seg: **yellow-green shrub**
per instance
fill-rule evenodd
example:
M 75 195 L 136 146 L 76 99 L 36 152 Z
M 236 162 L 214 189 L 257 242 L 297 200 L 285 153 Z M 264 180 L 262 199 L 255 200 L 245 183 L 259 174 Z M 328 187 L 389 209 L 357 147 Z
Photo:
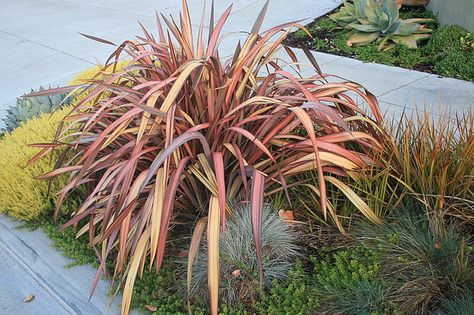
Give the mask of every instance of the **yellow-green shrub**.
M 78 85 L 87 84 L 89 80 L 93 78 L 98 79 L 103 79 L 107 76 L 111 75 L 114 71 L 114 67 L 112 65 L 105 70 L 103 70 L 103 65 L 99 64 L 93 67 L 88 68 L 83 71 L 79 73 L 70 80 L 69 85 Z M 82 89 L 78 89 L 73 93 L 74 97 L 73 104 L 77 104 L 87 96 L 92 89 L 89 89 L 85 91 Z M 115 70 L 114 72 L 121 71 L 131 62 L 128 60 L 124 60 L 117 63 Z M 91 100 L 86 104 L 91 106 L 94 101 L 95 100 Z M 95 77 L 98 73 L 102 73 L 99 76 Z M 107 95 L 103 95 L 104 98 Z
M 51 208 L 56 200 L 56 194 L 66 183 L 66 177 L 58 177 L 51 181 L 50 192 L 48 195 L 49 182 L 45 180 L 38 180 L 33 177 L 43 174 L 52 170 L 60 152 L 56 150 L 39 159 L 34 163 L 28 166 L 28 161 L 39 152 L 38 148 L 29 146 L 28 144 L 52 142 L 59 123 L 72 108 L 67 107 L 53 113 L 45 113 L 24 123 L 10 133 L 5 134 L 0 141 L 0 212 L 4 213 L 23 220 L 35 220 L 46 210 Z

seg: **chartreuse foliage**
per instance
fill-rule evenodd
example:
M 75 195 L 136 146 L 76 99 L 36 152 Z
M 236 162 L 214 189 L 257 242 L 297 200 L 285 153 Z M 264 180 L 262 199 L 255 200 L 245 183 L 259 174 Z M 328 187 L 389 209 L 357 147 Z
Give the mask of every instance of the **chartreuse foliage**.
M 202 236 L 207 237 L 208 281 L 211 311 L 215 315 L 218 309 L 219 267 L 219 230 L 225 230 L 226 216 L 232 213 L 227 201 L 235 198 L 249 202 L 252 215 L 252 231 L 258 263 L 258 282 L 263 284 L 262 261 L 261 220 L 264 194 L 287 189 L 291 177 L 307 171 L 316 171 L 323 216 L 330 217 L 342 229 L 335 209 L 326 206 L 326 181 L 345 191 L 368 219 L 378 224 L 381 220 L 358 198 L 341 184 L 337 176 L 353 175 L 369 165 L 376 164 L 372 152 L 381 150 L 389 138 L 382 128 L 382 119 L 375 97 L 358 84 L 351 82 L 328 83 L 324 76 L 300 77 L 287 71 L 275 56 L 293 23 L 277 26 L 258 35 L 268 3 L 264 7 L 248 37 L 236 48 L 234 56 L 226 61 L 219 58 L 218 49 L 224 24 L 231 12 L 230 6 L 215 24 L 211 13 L 209 36 L 203 36 L 204 25 L 193 31 L 187 3 L 183 1 L 182 22 L 177 24 L 163 17 L 171 36 L 167 36 L 158 18 L 158 36 L 154 37 L 147 30 L 137 40 L 124 42 L 111 57 L 105 67 L 115 67 L 123 53 L 133 60 L 124 69 L 104 78 L 98 77 L 91 83 L 90 92 L 76 107 L 71 125 L 77 132 L 62 141 L 79 158 L 71 163 L 64 162 L 57 170 L 42 177 L 47 178 L 66 173 L 71 173 L 70 182 L 61 193 L 61 199 L 83 183 L 94 182 L 95 187 L 89 191 L 84 202 L 65 226 L 79 224 L 82 228 L 80 234 L 89 234 L 91 243 L 100 247 L 102 268 L 114 250 L 115 275 L 124 288 L 122 313 L 128 313 L 135 280 L 145 265 L 152 265 L 159 270 L 165 257 L 169 230 L 181 227 L 188 232 L 191 226 L 195 226 L 188 258 L 191 267 Z M 358 105 L 350 94 L 356 92 L 359 101 L 368 105 L 368 115 Z M 315 68 L 319 68 L 312 56 L 308 55 Z M 298 63 L 293 52 L 285 51 Z M 191 279 L 192 268 L 186 271 Z
M 5 133 L 0 140 L 0 212 L 5 213 L 19 219 L 26 220 L 35 220 L 45 211 L 51 208 L 51 204 L 56 201 L 56 193 L 66 185 L 66 176 L 60 176 L 50 181 L 38 181 L 35 177 L 53 170 L 60 154 L 61 150 L 55 150 L 40 158 L 33 164 L 28 163 L 42 150 L 31 145 L 37 143 L 48 143 L 53 141 L 59 124 L 71 109 L 67 107 L 53 113 L 45 113 L 37 117 L 28 120 L 10 133 Z

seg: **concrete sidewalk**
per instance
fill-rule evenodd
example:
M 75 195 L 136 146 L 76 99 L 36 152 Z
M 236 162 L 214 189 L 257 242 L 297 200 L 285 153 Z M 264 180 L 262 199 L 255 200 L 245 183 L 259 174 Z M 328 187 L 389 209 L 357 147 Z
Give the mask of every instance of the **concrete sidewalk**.
M 14 220 L 0 213 L 0 315 L 7 315 L 82 314 L 86 315 L 101 314 L 120 314 L 120 296 L 109 306 L 109 283 L 104 280 L 100 281 L 91 300 L 89 302 L 89 292 L 96 269 L 87 265 L 64 268 L 72 262 L 52 247 L 52 242 L 42 230 L 17 229 L 22 223 Z M 34 299 L 28 303 L 22 300 L 28 295 L 33 295 Z
M 117 43 L 141 33 L 138 20 L 155 33 L 155 10 L 167 16 L 171 15 L 178 16 L 181 9 L 181 0 L 138 0 L 134 1 L 118 0 L 12 0 L 0 5 L 0 118 L 4 115 L 6 107 L 15 103 L 15 99 L 32 88 L 36 89 L 41 85 L 57 86 L 65 83 L 74 74 L 100 61 L 104 61 L 113 50 L 112 46 L 101 44 L 82 37 L 79 32 L 107 39 Z M 382 110 L 397 115 L 406 107 L 410 110 L 417 106 L 427 106 L 430 111 L 440 114 L 447 111 L 461 112 L 474 105 L 474 83 L 442 77 L 421 72 L 376 64 L 364 63 L 348 58 L 314 52 L 315 56 L 324 72 L 336 75 L 362 84 L 379 98 Z M 343 0 L 301 0 L 295 5 L 288 5 L 288 0 L 270 0 L 270 4 L 263 28 L 291 21 L 303 19 L 309 21 L 335 8 Z M 223 12 L 230 3 L 234 2 L 233 12 L 224 28 L 224 32 L 249 31 L 265 0 L 218 0 L 216 4 L 216 15 Z M 221 56 L 232 55 L 237 39 L 243 35 L 236 34 L 229 36 L 220 46 Z M 198 23 L 202 12 L 203 0 L 188 0 L 194 24 Z
M 0 11 L 0 117 L 4 116 L 7 105 L 14 104 L 17 97 L 42 85 L 56 86 L 66 83 L 72 75 L 100 61 L 104 62 L 115 48 L 85 38 L 78 32 L 110 40 L 118 43 L 142 34 L 138 21 L 156 34 L 155 12 L 160 12 L 166 16 L 172 15 L 178 19 L 181 8 L 181 0 L 52 0 L 10 0 L 1 2 Z M 308 19 L 322 15 L 338 6 L 342 0 L 300 0 L 297 5 L 288 6 L 286 0 L 271 0 L 270 9 L 262 28 L 266 28 L 293 20 Z M 232 14 L 225 25 L 224 32 L 250 30 L 265 0 L 219 0 L 215 2 L 216 18 L 233 2 Z M 188 0 L 194 24 L 198 24 L 201 16 L 204 0 Z M 220 48 L 221 56 L 229 55 L 235 46 L 238 36 L 230 37 Z M 210 7 L 211 0 L 207 0 L 207 7 Z
M 312 52 L 324 73 L 334 75 L 361 84 L 377 97 L 381 109 L 386 115 L 388 119 L 399 117 L 404 110 L 409 114 L 416 109 L 422 110 L 425 108 L 429 112 L 435 115 L 443 115 L 447 113 L 456 114 L 461 114 L 470 108 L 474 108 L 474 83 L 470 82 L 402 68 L 373 63 L 365 63 L 358 60 L 324 53 Z M 315 70 L 309 68 L 302 73 L 306 76 Z M 296 53 L 303 58 L 303 52 Z

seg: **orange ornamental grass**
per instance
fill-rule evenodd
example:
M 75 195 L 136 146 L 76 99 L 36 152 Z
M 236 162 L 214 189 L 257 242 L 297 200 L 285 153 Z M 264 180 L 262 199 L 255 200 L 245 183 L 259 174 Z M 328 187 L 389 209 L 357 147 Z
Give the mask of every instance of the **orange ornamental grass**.
M 304 78 L 299 73 L 298 61 L 294 52 L 281 44 L 295 23 L 287 23 L 260 33 L 260 28 L 268 3 L 263 8 L 252 30 L 244 41 L 236 47 L 233 57 L 223 61 L 218 54 L 222 28 L 231 12 L 230 6 L 214 24 L 213 8 L 210 19 L 208 36 L 204 36 L 204 23 L 200 24 L 195 41 L 186 0 L 179 21 L 157 16 L 158 39 L 144 28 L 144 36 L 121 43 L 104 66 L 104 72 L 116 66 L 123 55 L 132 60 L 127 67 L 111 75 L 95 77 L 85 88 L 90 92 L 67 118 L 67 129 L 54 144 L 45 145 L 44 153 L 58 145 L 66 145 L 68 151 L 74 154 L 75 159 L 59 161 L 59 168 L 40 178 L 50 178 L 63 173 L 70 173 L 70 181 L 60 193 L 58 207 L 70 191 L 84 184 L 90 187 L 87 198 L 65 226 L 80 225 L 79 234 L 89 233 L 91 245 L 100 247 L 99 253 L 101 264 L 93 288 L 105 268 L 107 258 L 115 260 L 115 274 L 123 288 L 122 313 L 128 313 L 135 279 L 146 263 L 159 269 L 164 259 L 169 230 L 178 222 L 197 222 L 188 257 L 191 266 L 201 239 L 205 234 L 209 241 L 209 282 L 211 312 L 216 315 L 218 309 L 219 265 L 219 229 L 225 230 L 226 216 L 233 213 L 226 200 L 240 199 L 251 203 L 256 252 L 260 259 L 259 238 L 263 196 L 279 189 L 287 191 L 289 178 L 304 172 L 313 171 L 317 172 L 322 211 L 342 229 L 334 209 L 326 207 L 325 178 L 341 189 L 371 221 L 379 223 L 379 218 L 351 191 L 333 176 L 355 175 L 356 171 L 374 163 L 371 153 L 382 148 L 387 139 L 375 97 L 355 82 L 328 83 L 322 74 Z M 294 71 L 290 73 L 278 64 L 275 53 L 283 48 L 288 53 Z M 350 95 L 355 95 L 368 105 L 371 116 L 366 115 Z M 314 59 L 307 53 L 315 69 L 319 69 Z M 166 24 L 165 30 L 160 21 Z

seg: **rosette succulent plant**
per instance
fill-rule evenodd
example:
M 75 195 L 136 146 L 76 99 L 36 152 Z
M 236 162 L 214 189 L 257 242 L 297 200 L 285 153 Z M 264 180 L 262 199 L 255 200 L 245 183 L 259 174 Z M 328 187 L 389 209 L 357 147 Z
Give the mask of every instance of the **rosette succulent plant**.
M 11 131 L 19 126 L 23 122 L 31 118 L 39 116 L 42 113 L 52 112 L 60 108 L 65 105 L 69 105 L 71 100 L 67 98 L 67 94 L 54 94 L 52 95 L 48 95 L 22 98 L 18 98 L 15 106 L 11 106 L 7 111 L 7 115 L 3 120 L 5 124 L 5 128 L 9 131 Z M 40 87 L 39 92 L 45 89 Z M 33 94 L 34 90 L 31 91 Z
M 353 3 L 345 2 L 343 6 L 338 12 L 328 16 L 340 25 L 352 30 L 346 45 L 352 46 L 354 44 L 366 44 L 374 42 L 379 42 L 379 50 L 391 48 L 395 44 L 403 44 L 411 48 L 417 48 L 417 41 L 428 38 L 432 30 L 419 23 L 431 22 L 433 19 L 427 19 L 417 18 L 404 20 L 400 19 L 398 6 L 396 0 L 354 0 Z

